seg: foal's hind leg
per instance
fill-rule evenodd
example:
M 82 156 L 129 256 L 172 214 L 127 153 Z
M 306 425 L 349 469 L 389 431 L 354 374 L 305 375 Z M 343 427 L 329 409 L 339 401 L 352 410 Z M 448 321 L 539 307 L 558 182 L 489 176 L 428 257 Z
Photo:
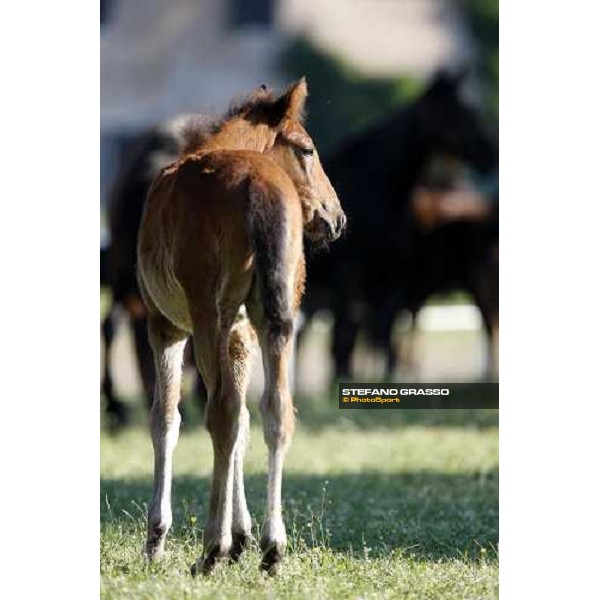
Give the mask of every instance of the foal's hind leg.
M 247 318 L 243 317 L 235 324 L 230 335 L 229 346 L 229 358 L 234 384 L 240 395 L 241 401 L 238 436 L 235 449 L 232 516 L 232 541 L 231 558 L 237 560 L 247 545 L 251 536 L 252 521 L 247 507 L 244 484 L 244 456 L 249 438 L 249 414 L 246 404 L 246 393 L 250 377 L 252 364 L 257 344 L 256 335 Z
M 248 414 L 244 403 L 249 371 L 248 366 L 251 352 L 245 341 L 248 334 L 242 335 L 236 326 L 231 327 L 238 309 L 220 310 L 220 319 L 215 315 L 197 319 L 194 323 L 194 342 L 196 358 L 207 388 L 209 398 L 206 410 L 206 424 L 213 442 L 214 462 L 209 513 L 204 533 L 204 555 L 202 560 L 191 568 L 194 575 L 200 569 L 205 574 L 210 572 L 217 563 L 233 554 L 239 556 L 250 533 L 251 522 L 245 501 L 242 475 L 244 446 L 246 442 L 248 426 Z
M 266 515 L 262 526 L 260 543 L 263 554 L 261 568 L 271 574 L 275 574 L 285 553 L 287 538 L 282 515 L 281 500 L 283 467 L 285 455 L 291 441 L 294 428 L 294 410 L 288 381 L 289 363 L 293 351 L 294 335 L 293 325 L 301 290 L 294 295 L 293 278 L 290 282 L 277 280 L 273 277 L 270 290 L 262 289 L 262 298 L 254 298 L 249 307 L 252 321 L 257 331 L 262 352 L 265 380 L 265 390 L 260 406 L 263 419 L 264 438 L 268 448 L 268 481 Z M 264 295 L 277 293 L 278 298 L 265 301 Z
M 259 331 L 265 374 L 265 390 L 260 406 L 263 419 L 264 438 L 269 451 L 268 464 L 268 481 L 266 513 L 261 532 L 261 548 L 263 552 L 261 567 L 271 573 L 275 572 L 278 564 L 284 556 L 287 543 L 287 538 L 281 510 L 282 475 L 285 454 L 290 443 L 294 427 L 294 411 L 288 381 L 288 362 L 292 352 L 293 336 L 293 320 L 287 318 L 280 322 L 266 321 Z
M 150 560 L 160 557 L 163 551 L 166 535 L 172 523 L 171 496 L 172 468 L 172 457 L 178 438 L 181 418 L 178 409 L 180 398 L 181 370 L 187 334 L 173 326 L 160 315 L 152 313 L 148 320 L 148 333 L 154 356 L 156 375 L 156 386 L 154 402 L 151 411 L 151 428 L 154 451 L 154 478 L 153 493 L 148 512 L 148 531 L 145 552 Z

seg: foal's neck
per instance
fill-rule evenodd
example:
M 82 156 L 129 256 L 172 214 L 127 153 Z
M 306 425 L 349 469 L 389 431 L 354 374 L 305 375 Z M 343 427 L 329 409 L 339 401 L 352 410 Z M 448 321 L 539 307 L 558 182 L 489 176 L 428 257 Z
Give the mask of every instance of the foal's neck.
M 275 140 L 275 132 L 266 125 L 247 125 L 234 122 L 232 124 L 227 123 L 216 133 L 204 143 L 200 149 L 202 153 L 217 150 L 249 150 L 263 153 L 272 146 Z

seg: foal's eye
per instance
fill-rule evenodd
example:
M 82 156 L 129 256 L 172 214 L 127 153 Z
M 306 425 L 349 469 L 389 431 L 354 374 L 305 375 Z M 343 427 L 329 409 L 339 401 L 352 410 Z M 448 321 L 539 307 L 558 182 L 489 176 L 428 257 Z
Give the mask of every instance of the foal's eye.
M 305 157 L 309 157 L 313 155 L 314 153 L 314 149 L 312 148 L 296 147 L 296 153 L 300 155 Z

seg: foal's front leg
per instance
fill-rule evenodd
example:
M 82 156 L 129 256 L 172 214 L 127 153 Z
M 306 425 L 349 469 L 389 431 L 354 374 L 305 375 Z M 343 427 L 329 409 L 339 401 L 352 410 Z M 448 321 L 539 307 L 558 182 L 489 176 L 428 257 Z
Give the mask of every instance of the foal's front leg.
M 148 529 L 145 553 L 149 560 L 154 560 L 163 554 L 166 535 L 172 524 L 171 493 L 173 451 L 177 443 L 181 418 L 178 409 L 180 398 L 180 389 L 183 354 L 186 342 L 186 334 L 170 325 L 164 318 L 154 315 L 149 318 L 148 327 L 150 341 L 154 355 L 156 374 L 156 385 L 154 401 L 151 411 L 151 431 L 154 450 L 154 481 L 152 498 L 148 510 Z

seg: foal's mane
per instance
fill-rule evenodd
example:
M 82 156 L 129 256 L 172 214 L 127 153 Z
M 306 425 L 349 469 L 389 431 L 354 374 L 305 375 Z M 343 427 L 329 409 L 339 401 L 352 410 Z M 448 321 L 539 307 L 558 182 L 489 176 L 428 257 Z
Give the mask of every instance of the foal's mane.
M 293 108 L 296 119 L 303 121 L 303 103 L 293 95 L 292 89 L 288 90 L 283 96 L 279 96 L 271 89 L 264 85 L 260 87 L 247 96 L 233 100 L 226 112 L 220 116 L 214 116 L 198 115 L 191 117 L 182 129 L 183 144 L 180 157 L 198 152 L 204 144 L 215 135 L 219 133 L 227 122 L 240 117 L 255 122 L 265 122 L 274 127 L 284 114 Z M 294 106 L 289 106 L 291 101 Z

